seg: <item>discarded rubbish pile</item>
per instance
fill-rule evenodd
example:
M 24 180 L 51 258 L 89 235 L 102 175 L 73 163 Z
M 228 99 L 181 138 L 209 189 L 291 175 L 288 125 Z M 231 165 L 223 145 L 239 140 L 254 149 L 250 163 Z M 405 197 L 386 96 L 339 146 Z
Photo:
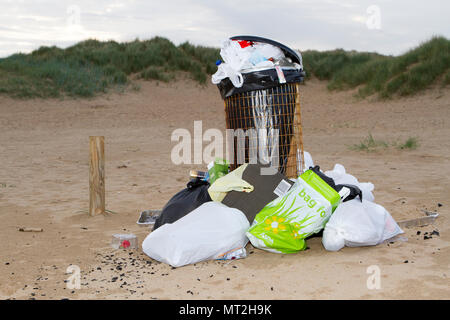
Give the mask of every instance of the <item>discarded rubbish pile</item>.
M 305 250 L 308 237 L 323 230 L 322 242 L 326 250 L 336 251 L 345 246 L 351 247 L 376 245 L 403 232 L 388 212 L 381 206 L 375 203 L 372 192 L 375 187 L 370 183 L 361 183 L 354 177 L 346 172 L 342 165 L 337 164 L 333 170 L 323 173 L 318 166 L 312 166 L 296 179 L 289 179 L 278 172 L 272 175 L 265 175 L 263 170 L 266 166 L 259 164 L 244 164 L 210 184 L 206 181 L 201 186 L 208 186 L 197 193 L 197 189 L 184 189 L 170 200 L 165 208 L 175 205 L 176 210 L 163 211 L 160 217 L 164 222 L 147 236 L 142 245 L 144 253 L 154 259 L 177 267 L 212 259 L 238 259 L 247 257 L 245 247 L 249 240 L 254 247 L 276 253 L 294 253 Z M 189 212 L 182 206 L 184 199 L 190 199 L 189 194 L 181 199 L 178 195 L 185 192 L 194 194 L 191 204 L 186 203 L 186 208 L 197 207 Z M 336 181 L 353 183 L 336 184 Z M 198 193 L 202 193 L 199 201 Z
M 374 203 L 373 183 L 361 183 L 338 164 L 330 171 L 323 172 L 313 162 L 310 154 L 303 151 L 298 83 L 304 78 L 301 55 L 285 46 L 272 40 L 249 36 L 238 36 L 224 41 L 221 51 L 222 61 L 217 62 L 218 70 L 212 77 L 212 82 L 216 84 L 225 103 L 227 129 L 237 130 L 231 149 L 231 160 L 216 159 L 208 165 L 208 172 L 191 171 L 191 179 L 186 188 L 172 197 L 156 219 L 154 229 L 142 243 L 144 253 L 156 260 L 178 267 L 210 259 L 228 260 L 246 257 L 246 246 L 249 240 L 254 247 L 271 252 L 286 254 L 299 252 L 306 249 L 308 237 L 323 231 L 322 242 L 326 250 L 336 251 L 345 246 L 363 246 L 376 245 L 403 232 L 388 212 L 381 206 Z

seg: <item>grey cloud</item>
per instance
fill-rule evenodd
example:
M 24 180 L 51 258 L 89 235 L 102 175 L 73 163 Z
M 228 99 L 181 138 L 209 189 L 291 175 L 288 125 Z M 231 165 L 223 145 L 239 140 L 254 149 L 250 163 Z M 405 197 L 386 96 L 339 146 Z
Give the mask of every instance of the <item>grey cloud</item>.
M 5 56 L 18 51 L 28 52 L 42 45 L 56 45 L 65 47 L 79 41 L 85 37 L 94 37 L 105 40 L 129 41 L 137 37 L 143 39 L 158 35 L 168 38 L 177 44 L 187 40 L 193 43 L 212 46 L 219 46 L 222 40 L 235 34 L 250 34 L 272 38 L 298 49 L 326 49 L 343 48 L 348 50 L 375 51 L 386 54 L 399 54 L 436 34 L 450 37 L 450 25 L 445 13 L 450 11 L 450 2 L 434 0 L 423 1 L 351 0 L 269 0 L 234 0 L 222 1 L 190 0 L 162 1 L 120 0 L 72 1 L 0 1 L 0 56 Z M 381 15 L 381 30 L 371 30 L 367 28 L 365 21 L 368 17 L 366 10 L 371 5 L 379 6 Z M 67 28 L 71 13 L 67 9 L 74 4 L 80 11 L 80 28 Z

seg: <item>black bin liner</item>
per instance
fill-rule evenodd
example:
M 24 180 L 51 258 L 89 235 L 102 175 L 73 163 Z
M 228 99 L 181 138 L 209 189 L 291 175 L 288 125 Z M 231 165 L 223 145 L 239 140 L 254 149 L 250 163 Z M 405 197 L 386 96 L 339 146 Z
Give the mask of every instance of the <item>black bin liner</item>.
M 267 69 L 265 70 L 257 71 L 246 73 L 242 73 L 243 81 L 243 86 L 238 88 L 234 86 L 229 78 L 225 78 L 217 85 L 222 98 L 225 99 L 236 94 L 250 91 L 273 88 L 280 86 L 278 75 L 275 69 Z M 287 69 L 282 68 L 286 83 L 299 83 L 303 81 L 305 74 L 303 70 Z
M 208 194 L 209 183 L 197 178 L 191 180 L 187 185 L 187 187 L 176 194 L 171 198 L 163 208 L 161 213 L 156 220 L 153 229 L 154 230 L 167 223 L 173 223 L 186 215 L 204 203 L 212 200 Z

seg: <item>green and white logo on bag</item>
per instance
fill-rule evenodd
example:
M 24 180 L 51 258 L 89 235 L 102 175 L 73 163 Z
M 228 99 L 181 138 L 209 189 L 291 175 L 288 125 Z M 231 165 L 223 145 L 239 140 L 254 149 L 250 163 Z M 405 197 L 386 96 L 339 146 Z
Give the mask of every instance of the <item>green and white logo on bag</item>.
M 340 200 L 339 194 L 317 175 L 313 171 L 309 170 L 300 176 L 289 192 L 266 205 L 256 216 L 252 225 L 246 234 L 254 246 L 258 248 L 273 252 L 282 253 L 293 253 L 306 249 L 306 243 L 305 238 L 323 229 Z

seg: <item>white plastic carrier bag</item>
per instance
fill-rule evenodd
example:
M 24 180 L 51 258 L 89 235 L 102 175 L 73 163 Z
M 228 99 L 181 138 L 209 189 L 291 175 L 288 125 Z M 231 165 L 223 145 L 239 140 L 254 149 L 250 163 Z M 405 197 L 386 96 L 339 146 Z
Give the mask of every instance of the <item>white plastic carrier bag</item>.
M 178 267 L 206 260 L 214 259 L 222 257 L 224 253 L 236 248 L 245 247 L 248 241 L 245 233 L 249 227 L 249 223 L 243 212 L 237 209 L 229 207 L 219 202 L 210 201 L 203 204 L 182 218 L 171 224 L 165 224 L 148 235 L 142 243 L 143 252 L 155 260 L 166 263 L 174 267 Z
M 346 246 L 352 247 L 376 245 L 403 232 L 396 222 L 385 208 L 368 200 L 360 201 L 355 199 L 340 204 L 330 218 L 324 229 L 323 234 L 322 242 L 326 250 L 333 251 L 337 251 Z
M 306 249 L 306 238 L 313 234 L 322 230 L 340 201 L 340 195 L 326 182 L 317 174 L 319 166 L 311 170 L 308 170 L 299 177 L 296 182 L 286 194 L 277 198 L 266 205 L 256 216 L 251 227 L 246 233 L 253 246 L 257 248 L 276 253 L 294 253 Z

